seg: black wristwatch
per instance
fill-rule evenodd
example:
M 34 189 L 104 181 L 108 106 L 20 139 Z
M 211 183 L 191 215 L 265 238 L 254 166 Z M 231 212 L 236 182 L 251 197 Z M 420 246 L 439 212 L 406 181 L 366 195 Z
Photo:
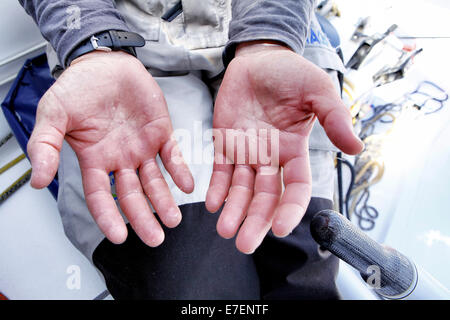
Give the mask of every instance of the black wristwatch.
M 84 41 L 71 52 L 65 62 L 65 67 L 68 67 L 73 60 L 85 54 L 95 51 L 107 51 L 105 52 L 122 50 L 136 57 L 135 47 L 143 47 L 145 44 L 145 39 L 137 33 L 113 30 L 109 30 L 94 35 Z

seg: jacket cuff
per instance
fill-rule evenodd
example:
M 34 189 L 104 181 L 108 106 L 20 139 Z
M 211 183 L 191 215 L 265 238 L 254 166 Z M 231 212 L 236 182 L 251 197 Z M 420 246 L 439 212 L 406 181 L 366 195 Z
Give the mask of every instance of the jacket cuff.
M 228 41 L 223 53 L 223 61 L 225 69 L 231 61 L 235 56 L 236 49 L 239 44 L 252 41 L 264 40 L 271 41 L 276 41 L 281 43 L 288 47 L 295 52 L 299 54 L 303 54 L 304 48 L 304 42 L 300 41 L 294 37 L 287 33 L 278 31 L 274 32 L 272 29 L 272 31 L 248 33 L 240 37 L 236 37 L 235 39 Z
M 292 49 L 295 53 L 303 54 L 305 44 L 315 1 L 313 0 L 267 0 L 263 1 L 239 0 L 233 0 L 232 5 L 233 18 L 230 23 L 229 34 L 229 41 L 226 46 L 223 55 L 223 62 L 226 67 L 234 57 L 236 48 L 239 43 L 258 40 L 268 40 L 280 42 Z
M 126 24 L 122 19 L 116 9 L 104 9 L 104 10 L 81 12 L 79 23 L 71 25 L 65 20 L 58 26 L 48 25 L 49 28 L 58 28 L 57 34 L 50 38 L 50 42 L 55 51 L 62 66 L 64 66 L 70 53 L 85 40 L 97 33 L 109 30 L 130 31 Z M 40 31 L 45 35 L 46 32 L 44 23 L 44 29 Z M 46 30 L 50 33 L 52 31 Z

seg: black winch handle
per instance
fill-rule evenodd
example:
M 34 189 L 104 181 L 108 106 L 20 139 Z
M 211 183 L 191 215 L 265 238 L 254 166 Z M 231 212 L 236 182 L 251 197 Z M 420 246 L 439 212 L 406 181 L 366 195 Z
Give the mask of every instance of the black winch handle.
M 417 282 L 417 271 L 415 265 L 406 257 L 394 249 L 382 246 L 359 229 L 341 214 L 332 210 L 323 210 L 316 214 L 311 222 L 310 228 L 312 236 L 317 243 L 332 253 L 358 270 L 365 281 L 370 285 L 374 286 L 375 291 L 384 297 L 394 299 L 403 299 L 413 291 Z

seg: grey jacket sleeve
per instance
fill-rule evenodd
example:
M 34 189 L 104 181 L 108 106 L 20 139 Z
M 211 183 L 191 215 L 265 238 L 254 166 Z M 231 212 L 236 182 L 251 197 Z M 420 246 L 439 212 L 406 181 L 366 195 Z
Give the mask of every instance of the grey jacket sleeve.
M 303 54 L 303 51 L 314 6 L 315 0 L 232 0 L 232 19 L 230 23 L 229 34 L 229 40 L 224 52 L 224 62 L 226 66 L 234 56 L 236 46 L 240 43 L 255 40 L 275 40 L 283 43 L 299 54 Z
M 114 30 L 129 31 L 124 21 L 114 6 L 113 0 L 19 0 L 20 4 L 24 7 L 26 11 L 34 20 L 38 26 L 44 38 L 49 41 L 56 52 L 61 63 L 64 64 L 68 56 L 73 49 L 83 41 L 96 33 L 108 30 Z

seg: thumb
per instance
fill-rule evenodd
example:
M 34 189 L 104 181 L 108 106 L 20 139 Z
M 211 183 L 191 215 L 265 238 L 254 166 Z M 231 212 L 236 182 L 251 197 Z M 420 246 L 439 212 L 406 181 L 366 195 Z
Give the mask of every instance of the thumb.
M 340 98 L 330 80 L 328 88 L 321 90 L 320 94 L 316 95 L 312 100 L 312 108 L 326 132 L 327 135 L 336 147 L 337 147 L 345 153 L 353 155 L 360 153 L 364 147 L 363 143 L 353 130 L 352 119 L 350 112 Z
M 57 101 L 49 90 L 40 101 L 37 111 L 35 126 L 27 146 L 27 152 L 31 162 L 32 169 L 31 186 L 38 189 L 44 188 L 49 185 L 57 173 L 59 162 L 59 154 L 62 147 L 67 125 L 67 116 L 64 110 L 58 105 Z

